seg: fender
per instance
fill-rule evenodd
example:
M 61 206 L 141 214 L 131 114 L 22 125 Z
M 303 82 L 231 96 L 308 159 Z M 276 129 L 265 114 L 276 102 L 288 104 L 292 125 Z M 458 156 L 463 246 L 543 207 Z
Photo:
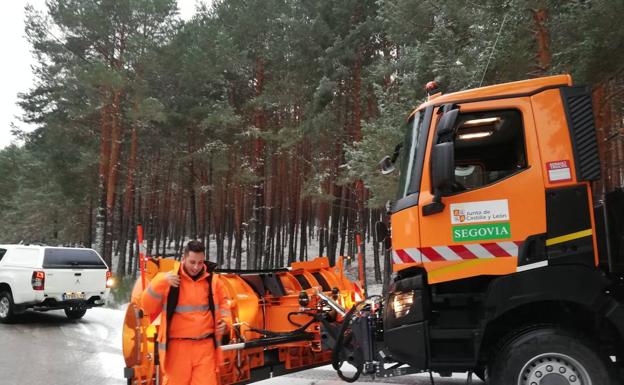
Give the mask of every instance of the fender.
M 34 298 L 26 298 L 18 291 L 20 290 L 15 290 L 15 286 L 14 279 L 10 274 L 4 274 L 0 271 L 0 286 L 4 286 L 9 288 L 13 297 L 13 301 L 15 304 L 19 304 L 30 301 L 34 301 Z M 17 299 L 16 297 L 17 294 Z

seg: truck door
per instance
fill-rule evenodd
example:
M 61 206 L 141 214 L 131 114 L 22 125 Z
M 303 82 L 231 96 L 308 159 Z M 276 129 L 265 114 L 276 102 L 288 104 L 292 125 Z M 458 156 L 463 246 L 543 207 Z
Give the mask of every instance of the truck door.
M 392 221 L 392 258 L 394 264 L 402 266 L 420 264 L 421 262 L 418 249 L 420 245 L 419 226 L 419 209 L 418 205 L 422 171 L 428 132 L 433 113 L 433 106 L 425 109 L 416 111 L 408 120 L 405 138 L 401 149 L 400 174 L 397 198 L 393 208 Z
M 474 102 L 440 107 L 432 121 L 421 185 L 420 208 L 420 254 L 431 283 L 441 282 L 481 275 L 500 275 L 516 272 L 519 247 L 525 239 L 531 235 L 543 233 L 546 227 L 544 188 L 535 128 L 529 99 L 524 97 Z M 432 148 L 439 140 L 435 127 L 445 112 L 454 109 L 459 109 L 452 134 L 446 140 L 453 143 L 454 181 L 440 198 L 444 208 L 430 209 L 436 205 L 432 190 L 431 171 L 435 166 L 432 162 Z

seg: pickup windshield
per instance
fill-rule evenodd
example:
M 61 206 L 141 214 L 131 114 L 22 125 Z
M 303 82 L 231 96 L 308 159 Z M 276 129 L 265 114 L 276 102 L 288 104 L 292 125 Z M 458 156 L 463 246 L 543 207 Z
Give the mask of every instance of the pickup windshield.
M 401 149 L 399 189 L 397 196 L 398 200 L 418 191 L 420 187 L 420 177 L 422 168 L 419 164 L 419 148 L 422 141 L 423 130 L 422 126 L 423 118 L 425 114 L 421 111 L 417 111 L 410 119 L 407 123 L 407 127 L 403 145 Z
M 90 249 L 77 249 L 55 248 L 46 248 L 44 254 L 43 268 L 58 269 L 76 268 L 89 269 L 105 269 L 107 268 L 105 264 L 95 251 Z

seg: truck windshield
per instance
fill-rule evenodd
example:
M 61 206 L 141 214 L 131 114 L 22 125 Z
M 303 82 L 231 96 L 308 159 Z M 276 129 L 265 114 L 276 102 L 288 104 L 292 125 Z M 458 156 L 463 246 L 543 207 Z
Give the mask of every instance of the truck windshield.
M 424 113 L 418 110 L 410 119 L 407 123 L 407 127 L 403 145 L 401 149 L 400 166 L 399 188 L 396 199 L 400 199 L 418 191 L 420 183 L 421 168 L 418 162 L 419 146 L 421 142 L 422 124 Z

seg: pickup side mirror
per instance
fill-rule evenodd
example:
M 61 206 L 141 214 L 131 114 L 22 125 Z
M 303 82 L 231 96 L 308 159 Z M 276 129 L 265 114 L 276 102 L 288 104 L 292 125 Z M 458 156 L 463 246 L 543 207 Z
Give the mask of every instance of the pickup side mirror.
M 394 164 L 392 161 L 390 156 L 385 156 L 378 164 L 378 166 L 382 174 L 385 175 L 392 173 L 395 169 Z

